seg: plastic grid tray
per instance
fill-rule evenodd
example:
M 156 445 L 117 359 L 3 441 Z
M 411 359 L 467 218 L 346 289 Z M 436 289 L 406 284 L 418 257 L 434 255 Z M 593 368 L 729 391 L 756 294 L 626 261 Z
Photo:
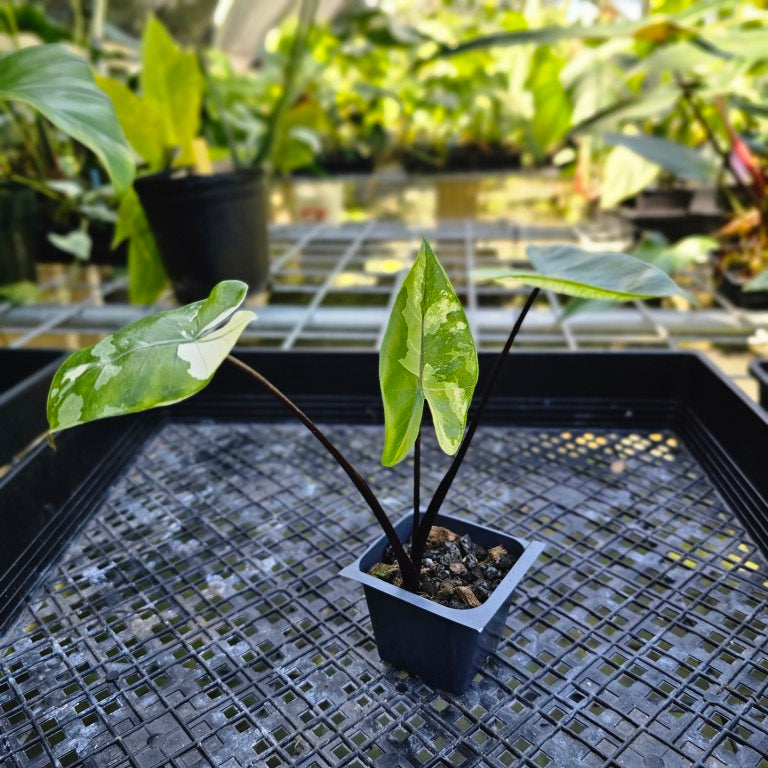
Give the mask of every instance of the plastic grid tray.
M 724 457 L 733 439 L 696 407 L 674 398 L 690 391 L 719 395 L 720 418 L 740 430 L 747 451 L 765 448 L 768 422 L 704 364 L 688 356 L 562 356 L 564 376 L 535 404 L 530 394 L 553 370 L 527 354 L 516 361 L 531 373 L 522 384 L 506 377 L 489 426 L 483 427 L 450 501 L 450 511 L 548 543 L 546 553 L 524 583 L 501 646 L 467 694 L 457 698 L 434 690 L 378 662 L 362 594 L 336 575 L 375 536 L 375 524 L 346 480 L 305 432 L 291 424 L 262 423 L 276 414 L 263 399 L 242 398 L 231 371 L 222 376 L 218 400 L 199 398 L 169 416 L 106 422 L 61 437 L 60 457 L 87 443 L 94 453 L 120 438 L 122 459 L 94 473 L 53 466 L 74 475 L 58 511 L 94 512 L 52 568 L 19 605 L 0 642 L 0 759 L 7 766 L 423 766 L 591 766 L 643 768 L 768 766 L 768 661 L 764 646 L 768 590 L 760 522 L 744 508 L 766 491 L 760 478 L 734 474 Z M 330 423 L 333 437 L 355 457 L 390 509 L 399 512 L 408 505 L 408 465 L 390 471 L 376 464 L 381 438 L 376 401 L 362 384 L 375 369 L 373 359 L 320 356 L 314 365 L 331 373 L 346 358 L 349 392 L 342 403 L 320 384 L 301 400 Z M 260 367 L 289 380 L 310 359 L 276 355 Z M 425 487 L 435 486 L 445 461 L 432 444 L 425 448 Z M 19 469 L 18 483 L 44 461 L 57 463 L 43 447 Z M 638 370 L 653 376 L 662 366 L 671 382 L 638 385 Z M 606 385 L 582 381 L 586 371 L 626 378 Z M 11 477 L 0 496 L 6 502 L 15 488 Z

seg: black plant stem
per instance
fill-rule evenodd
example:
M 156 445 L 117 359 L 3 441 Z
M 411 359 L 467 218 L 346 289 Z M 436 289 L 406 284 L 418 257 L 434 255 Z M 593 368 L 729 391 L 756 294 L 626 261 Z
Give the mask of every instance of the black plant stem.
M 227 359 L 254 378 L 272 395 L 295 415 L 321 443 L 350 478 L 372 511 L 387 537 L 398 563 L 404 582 L 403 586 L 411 591 L 418 591 L 419 583 L 418 572 L 407 554 L 383 508 L 365 480 L 340 451 L 309 417 L 289 398 L 256 370 L 232 355 L 228 355 Z
M 411 549 L 411 559 L 418 574 L 420 569 L 428 535 L 443 502 L 456 476 L 468 449 L 507 355 L 518 334 L 526 316 L 539 293 L 539 288 L 534 288 L 521 311 L 503 348 L 496 360 L 477 407 L 457 452 L 449 468 L 439 484 L 421 520 L 418 530 L 413 538 Z
M 412 536 L 418 529 L 420 518 L 420 478 L 421 456 L 421 426 L 419 428 L 414 446 L 413 483 L 413 515 Z

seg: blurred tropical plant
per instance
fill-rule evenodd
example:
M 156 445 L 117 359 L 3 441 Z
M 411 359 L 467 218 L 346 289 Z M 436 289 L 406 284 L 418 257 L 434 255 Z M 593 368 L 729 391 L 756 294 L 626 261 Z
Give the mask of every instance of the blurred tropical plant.
M 306 0 L 300 4 L 299 15 L 290 17 L 281 28 L 281 33 L 268 36 L 262 59 L 257 69 L 239 71 L 222 51 L 210 50 L 204 56 L 207 89 L 205 107 L 206 120 L 204 131 L 216 157 L 228 156 L 236 168 L 264 167 L 284 175 L 309 164 L 321 150 L 321 137 L 332 130 L 332 123 L 315 97 L 313 84 L 319 77 L 321 66 L 306 52 L 312 48 L 311 40 L 315 37 L 314 18 L 316 7 L 314 0 Z
M 89 62 L 58 42 L 21 47 L 20 28 L 31 27 L 56 40 L 64 33 L 50 25 L 45 26 L 46 18 L 38 13 L 23 14 L 10 3 L 5 3 L 0 14 L 11 50 L 0 55 L 0 136 L 0 177 L 3 182 L 3 201 L 9 200 L 15 187 L 30 187 L 51 205 L 55 215 L 70 220 L 73 215 L 80 221 L 76 229 L 66 234 L 49 233 L 51 244 L 81 258 L 89 257 L 91 245 L 88 227 L 93 219 L 110 217 L 104 199 L 116 191 L 121 192 L 129 187 L 134 175 L 134 161 L 110 100 L 96 85 Z M 32 250 L 26 257 L 34 258 L 35 236 L 24 238 Z M 24 226 L 37 225 L 33 214 Z
M 95 55 L 80 12 L 70 29 L 49 16 L 41 3 L 3 2 L 0 7 L 0 47 L 6 51 L 2 66 L 3 76 L 11 79 L 9 98 L 0 117 L 0 177 L 3 181 L 3 199 L 7 205 L 19 185 L 35 190 L 34 210 L 25 225 L 35 231 L 18 239 L 29 244 L 30 258 L 48 258 L 46 251 L 58 250 L 80 260 L 91 258 L 93 244 L 108 240 L 114 221 L 113 205 L 115 191 L 128 187 L 133 176 L 133 158 L 115 118 L 112 105 L 95 85 L 90 63 Z M 40 239 L 47 236 L 48 246 Z
M 149 16 L 142 36 L 140 69 L 136 89 L 115 77 L 101 77 L 98 84 L 111 97 L 131 146 L 140 160 L 142 173 L 153 174 L 188 168 L 207 175 L 214 171 L 213 161 L 227 155 L 234 169 L 289 169 L 306 161 L 306 148 L 301 156 L 302 145 L 310 143 L 309 157 L 316 151 L 307 123 L 312 120 L 306 102 L 298 98 L 296 87 L 318 0 L 300 0 L 298 16 L 293 21 L 293 34 L 261 72 L 237 74 L 221 52 L 198 52 L 181 47 L 157 18 Z M 121 197 L 114 243 L 128 242 L 129 295 L 132 302 L 152 303 L 164 288 L 167 279 L 153 233 L 135 190 L 131 188 Z
M 98 77 L 98 84 L 113 102 L 125 134 L 141 164 L 142 172 L 156 172 L 176 167 L 206 163 L 206 148 L 198 141 L 203 93 L 203 76 L 195 53 L 184 50 L 175 42 L 161 22 L 151 15 L 147 21 L 142 38 L 138 91 L 134 91 L 125 83 L 113 77 Z M 155 240 L 135 191 L 131 187 L 121 196 L 113 247 L 127 240 L 129 283 L 129 298 L 135 303 L 151 303 L 165 286 L 166 277 Z

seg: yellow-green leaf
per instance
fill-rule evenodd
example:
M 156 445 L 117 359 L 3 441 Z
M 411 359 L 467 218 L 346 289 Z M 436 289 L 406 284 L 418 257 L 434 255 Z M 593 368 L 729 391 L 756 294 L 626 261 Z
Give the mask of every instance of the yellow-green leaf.
M 162 121 L 153 103 L 148 102 L 129 89 L 125 84 L 111 77 L 97 77 L 97 84 L 111 99 L 126 137 L 135 151 L 147 164 L 150 171 L 162 170 L 165 160 L 164 131 Z
M 128 238 L 129 300 L 138 304 L 150 304 L 156 300 L 165 286 L 167 279 L 156 242 L 141 204 L 135 191 L 131 187 L 121 199 L 118 214 L 118 218 L 113 241 L 113 248 Z
M 661 167 L 647 160 L 624 146 L 617 146 L 612 149 L 607 156 L 602 171 L 600 206 L 604 209 L 609 209 L 626 199 L 638 193 L 650 185 L 661 173 Z
M 143 100 L 160 116 L 164 134 L 164 144 L 166 148 L 178 148 L 182 151 L 179 160 L 181 164 L 194 162 L 191 142 L 199 133 L 203 85 L 203 79 L 197 59 L 193 52 L 184 52 L 173 39 L 160 21 L 151 15 L 145 28 L 142 44 L 143 64 L 140 83 Z

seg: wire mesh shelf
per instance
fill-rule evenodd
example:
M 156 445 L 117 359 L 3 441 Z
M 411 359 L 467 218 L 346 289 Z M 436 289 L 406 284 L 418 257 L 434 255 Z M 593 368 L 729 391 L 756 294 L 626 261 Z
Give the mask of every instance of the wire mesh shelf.
M 530 243 L 574 241 L 575 234 L 571 228 L 520 226 L 504 222 L 457 220 L 422 230 L 387 221 L 339 225 L 313 224 L 272 227 L 272 285 L 268 295 L 257 297 L 259 318 L 244 335 L 244 342 L 287 349 L 313 347 L 377 349 L 392 304 L 407 267 L 414 257 L 421 233 L 431 240 L 466 306 L 480 348 L 495 347 L 507 335 L 509 311 L 522 303 L 525 290 L 475 282 L 471 274 L 478 267 L 525 264 L 525 248 Z M 742 311 L 714 291 L 706 268 L 693 268 L 681 276 L 681 282 L 702 300 L 702 305 L 633 303 L 615 309 L 588 312 L 562 320 L 563 298 L 544 291 L 521 335 L 521 344 L 577 349 L 605 346 L 673 348 L 701 342 L 744 347 L 748 339 L 768 323 L 768 312 Z M 89 271 L 75 275 L 61 272 L 43 285 L 43 302 L 24 306 L 0 305 L 0 333 L 10 347 L 38 346 L 41 338 L 64 340 L 69 334 L 103 335 L 135 319 L 172 303 L 167 295 L 156 307 L 134 307 L 125 303 L 126 279 L 107 270 L 101 277 Z M 60 302 L 64 282 L 66 303 Z

